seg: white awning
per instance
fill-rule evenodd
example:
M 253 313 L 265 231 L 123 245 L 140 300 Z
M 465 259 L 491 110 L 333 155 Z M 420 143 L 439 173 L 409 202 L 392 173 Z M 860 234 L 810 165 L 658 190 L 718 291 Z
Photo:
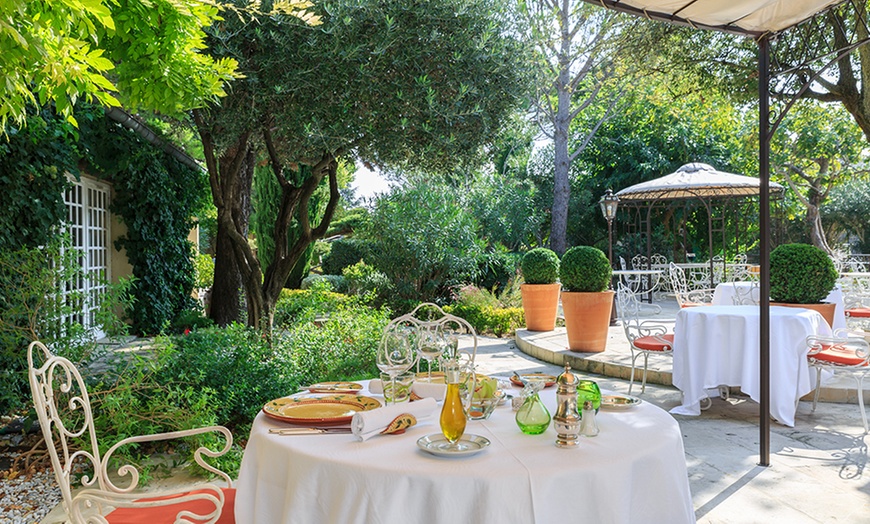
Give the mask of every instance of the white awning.
M 801 22 L 830 7 L 843 2 L 845 0 L 586 0 L 587 2 L 657 20 L 689 25 L 695 27 L 756 36 L 767 33 L 777 33 Z
M 760 179 L 719 171 L 705 163 L 691 163 L 680 167 L 675 173 L 628 187 L 616 193 L 621 201 L 645 201 L 702 198 L 724 198 L 757 196 L 760 192 Z M 781 193 L 784 187 L 774 182 L 769 182 L 769 193 Z

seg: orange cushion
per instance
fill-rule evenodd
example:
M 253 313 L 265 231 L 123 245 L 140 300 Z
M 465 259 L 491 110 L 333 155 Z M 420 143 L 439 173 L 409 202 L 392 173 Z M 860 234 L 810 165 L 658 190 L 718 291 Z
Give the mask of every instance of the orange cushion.
M 870 308 L 861 307 L 855 308 L 845 310 L 845 314 L 847 317 L 864 318 L 870 318 Z
M 809 355 L 809 358 L 834 364 L 849 366 L 861 365 L 865 360 L 857 356 L 854 349 L 848 349 L 838 345 L 824 345 L 822 351 L 814 355 Z
M 111 524 L 160 524 L 165 523 L 170 524 L 174 522 L 178 513 L 183 510 L 189 510 L 199 514 L 206 514 L 214 510 L 214 506 L 209 500 L 197 500 L 184 503 L 168 504 L 169 505 L 144 508 L 118 508 L 106 516 L 106 520 Z M 234 506 L 236 490 L 232 488 L 222 488 L 225 498 L 225 502 L 220 516 L 216 522 L 220 524 L 234 524 Z M 191 493 L 214 493 L 210 490 L 196 490 L 186 493 L 163 497 L 139 499 L 143 501 L 164 500 L 175 498 Z M 190 519 L 194 522 L 207 522 L 203 519 L 198 520 Z
M 707 303 L 701 302 L 702 303 L 690 302 L 684 302 L 681 306 L 681 308 L 696 307 L 705 306 L 709 306 L 713 305 L 711 303 Z
M 646 336 L 638 338 L 633 341 L 633 345 L 640 350 L 653 351 L 670 351 L 673 345 L 674 337 L 673 333 L 659 336 L 669 342 L 669 344 L 664 344 L 656 336 Z

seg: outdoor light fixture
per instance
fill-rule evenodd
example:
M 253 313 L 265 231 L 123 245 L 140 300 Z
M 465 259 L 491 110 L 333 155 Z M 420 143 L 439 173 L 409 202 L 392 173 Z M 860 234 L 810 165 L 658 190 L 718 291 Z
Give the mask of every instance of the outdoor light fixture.
M 609 225 L 615 217 L 619 199 L 612 191 L 611 189 L 607 189 L 599 202 L 604 217 L 608 222 Z
M 608 257 L 611 267 L 613 267 L 612 238 L 612 223 L 615 217 L 619 199 L 617 195 L 613 194 L 612 189 L 607 189 L 599 202 L 604 217 L 607 222 L 608 230 Z M 616 305 L 614 301 L 611 311 L 610 325 L 616 325 Z M 613 288 L 613 283 L 611 278 L 611 288 Z

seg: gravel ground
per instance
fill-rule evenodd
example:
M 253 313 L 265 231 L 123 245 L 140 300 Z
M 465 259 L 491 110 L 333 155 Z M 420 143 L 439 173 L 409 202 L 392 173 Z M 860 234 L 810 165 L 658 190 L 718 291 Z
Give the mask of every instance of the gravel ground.
M 14 463 L 23 452 L 28 451 L 38 440 L 39 436 L 16 433 L 0 435 L 0 524 L 26 524 L 37 523 L 61 501 L 61 495 L 50 466 L 38 466 L 29 471 L 21 471 L 23 465 Z

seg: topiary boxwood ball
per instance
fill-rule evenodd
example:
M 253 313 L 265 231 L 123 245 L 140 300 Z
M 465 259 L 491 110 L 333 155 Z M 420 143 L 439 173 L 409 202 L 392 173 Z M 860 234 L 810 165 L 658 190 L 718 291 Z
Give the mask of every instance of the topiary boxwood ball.
M 560 269 L 560 278 L 563 290 L 573 292 L 601 292 L 606 290 L 611 279 L 612 269 L 606 255 L 599 249 L 589 246 L 575 246 L 568 250 L 562 257 Z
M 521 269 L 524 280 L 526 284 L 550 284 L 555 283 L 559 275 L 560 260 L 554 251 L 546 248 L 536 248 L 527 252 L 523 257 L 521 263 Z
M 832 260 L 822 249 L 809 244 L 786 244 L 778 247 L 770 253 L 770 299 L 775 302 L 801 304 L 814 304 L 821 303 L 835 286 L 838 274 Z

